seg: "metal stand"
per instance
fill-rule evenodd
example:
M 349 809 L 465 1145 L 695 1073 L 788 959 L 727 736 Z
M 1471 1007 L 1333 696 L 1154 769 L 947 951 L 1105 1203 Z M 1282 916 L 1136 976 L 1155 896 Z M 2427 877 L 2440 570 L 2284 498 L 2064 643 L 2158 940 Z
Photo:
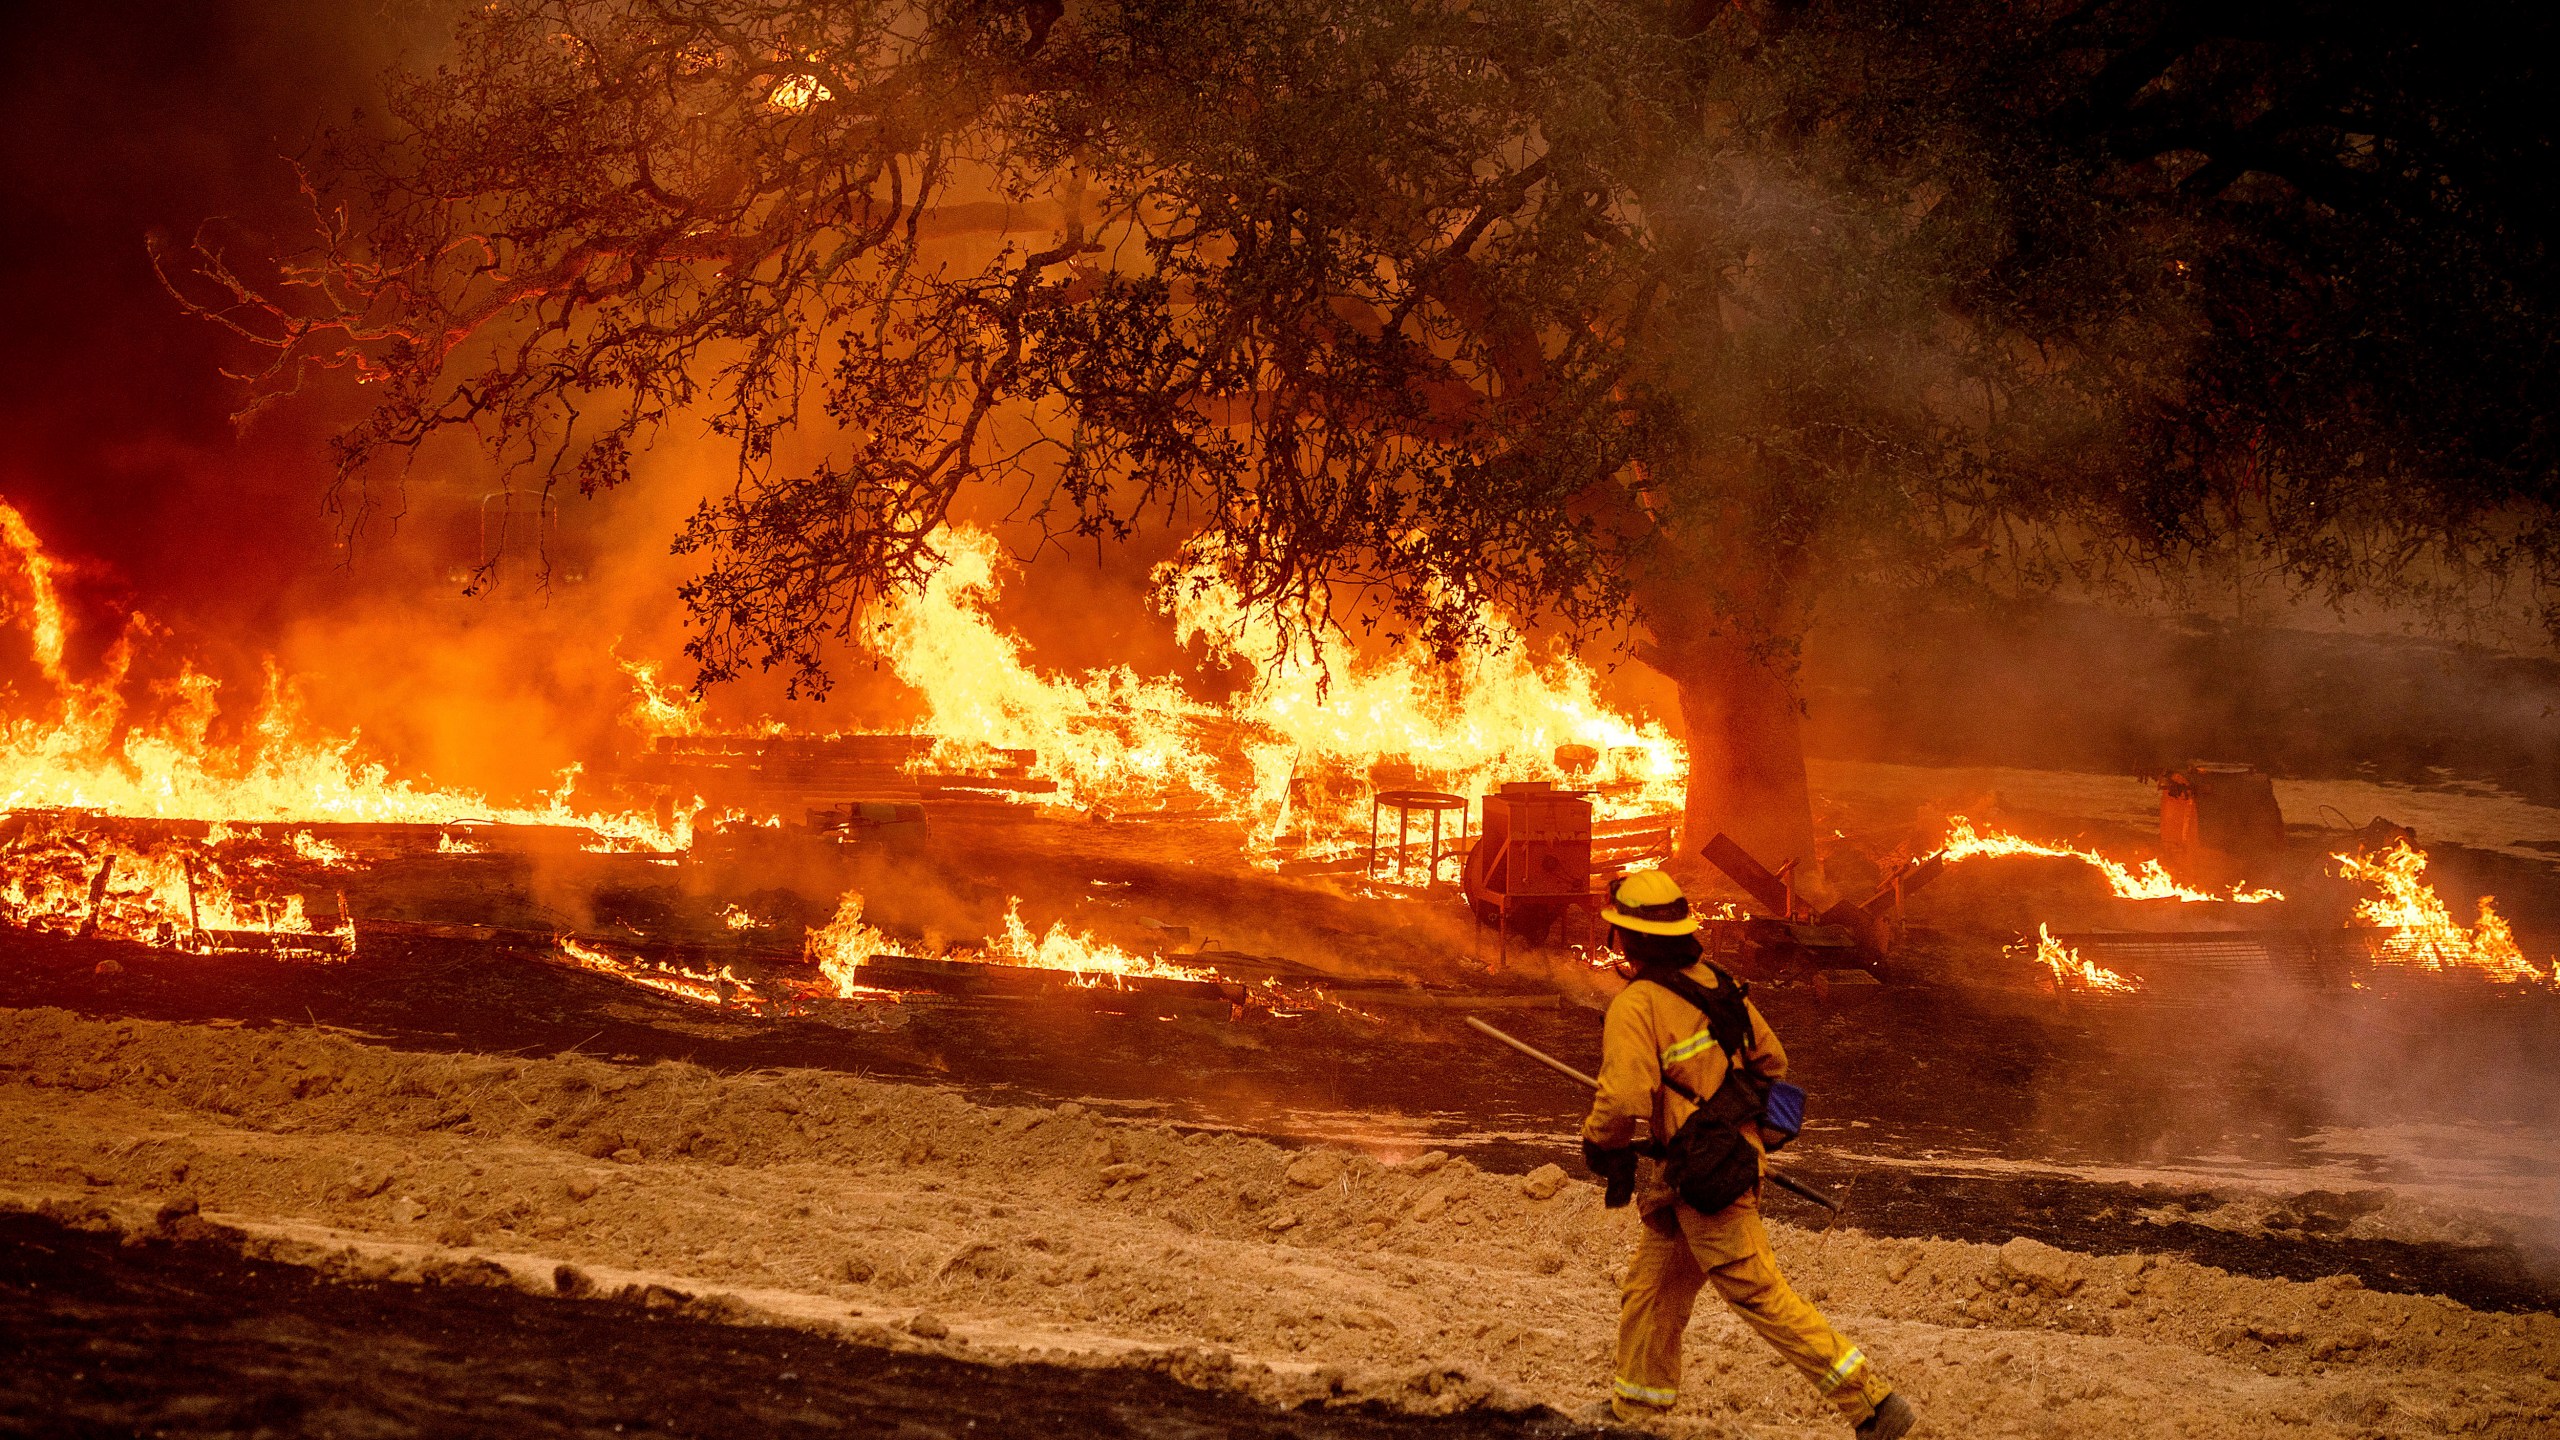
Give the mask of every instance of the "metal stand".
M 1398 813 L 1398 840 L 1395 850 L 1394 884 L 1407 884 L 1413 814 L 1420 812 L 1429 814 L 1431 823 L 1429 849 L 1422 886 L 1427 889 L 1440 883 L 1439 866 L 1444 860 L 1463 856 L 1466 836 L 1468 802 L 1462 797 L 1444 792 L 1414 790 L 1380 791 L 1374 795 L 1367 868 L 1363 878 L 1379 880 L 1380 839 L 1383 811 L 1391 809 Z M 1457 817 L 1457 830 L 1444 849 L 1442 816 L 1454 812 Z
M 1511 935 L 1511 912 L 1515 903 L 1555 908 L 1555 937 L 1558 947 L 1571 949 L 1570 928 L 1577 914 L 1585 921 L 1584 945 L 1595 946 L 1603 939 L 1606 928 L 1598 916 L 1609 899 L 1605 893 L 1594 893 L 1579 897 L 1541 896 L 1515 897 L 1503 892 L 1489 897 L 1496 910 L 1497 953 L 1487 972 L 1500 973 L 1507 969 L 1509 939 Z M 1482 962 L 1481 937 L 1486 921 L 1472 912 L 1471 957 Z

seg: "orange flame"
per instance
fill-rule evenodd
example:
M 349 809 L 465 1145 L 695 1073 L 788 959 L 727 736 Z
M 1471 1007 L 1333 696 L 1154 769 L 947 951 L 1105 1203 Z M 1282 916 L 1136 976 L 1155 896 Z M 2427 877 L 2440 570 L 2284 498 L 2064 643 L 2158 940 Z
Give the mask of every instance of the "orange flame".
M 787 77 L 776 85 L 768 97 L 767 104 L 777 110 L 794 113 L 806 111 L 814 105 L 832 99 L 832 92 L 814 75 L 802 74 Z
M 675 966 L 656 966 L 627 961 L 566 934 L 554 936 L 555 951 L 579 967 L 696 1003 L 718 1007 L 741 1003 L 758 1005 L 763 1000 L 751 983 L 736 975 L 733 967 L 724 965 L 714 972 Z
M 1597 674 L 1572 654 L 1537 660 L 1523 636 L 1498 617 L 1487 617 L 1487 637 L 1446 666 L 1410 649 L 1377 659 L 1347 650 L 1319 626 L 1305 642 L 1286 647 L 1268 616 L 1247 611 L 1208 556 L 1195 555 L 1188 567 L 1162 566 L 1157 577 L 1183 640 L 1204 640 L 1214 653 L 1255 666 L 1255 677 L 1235 704 L 1236 717 L 1271 739 L 1255 753 L 1256 832 L 1273 837 L 1284 826 L 1293 777 L 1366 773 L 1378 760 L 1403 759 L 1434 787 L 1476 798 L 1506 781 L 1543 779 L 1593 793 L 1595 821 L 1680 812 L 1684 803 L 1687 751 L 1662 725 L 1622 715 L 1599 699 Z M 1366 807 L 1301 817 L 1312 836 L 1345 839 L 1368 824 Z M 1597 757 L 1587 771 L 1567 773 L 1556 754 L 1566 746 L 1583 746 Z
M 1213 978 L 1208 972 L 1133 953 L 1058 923 L 1037 934 L 1020 918 L 1017 899 L 1009 905 L 1003 930 L 985 950 L 966 954 L 923 957 L 961 959 L 1072 973 L 1085 985 L 1111 984 L 1127 978 L 1145 977 L 1199 980 Z M 840 997 L 879 993 L 860 979 L 861 968 L 872 955 L 913 953 L 863 919 L 863 896 L 848 890 L 831 920 L 808 937 L 807 950 Z
M 2506 920 L 2495 911 L 2492 896 L 2480 897 L 2476 923 L 2465 928 L 2425 880 L 2426 855 L 2403 841 L 2378 858 L 2335 854 L 2341 876 L 2373 887 L 2379 893 L 2360 902 L 2353 916 L 2357 922 L 2398 932 L 2379 946 L 2377 956 L 2384 961 L 2436 971 L 2469 969 L 2504 982 L 2532 981 L 2560 986 L 2560 962 L 2547 969 L 2535 966 L 2521 951 Z
M 617 655 L 616 663 L 632 684 L 633 698 L 620 718 L 623 724 L 641 736 L 653 739 L 663 736 L 690 736 L 717 733 L 747 733 L 777 736 L 788 734 L 788 727 L 771 717 L 742 728 L 715 724 L 701 698 L 661 678 L 661 668 L 654 662 L 626 660 Z
M 2083 958 L 2078 951 L 2052 935 L 2048 926 L 2040 923 L 2036 960 L 2049 968 L 2059 986 L 2115 993 L 2134 993 L 2142 988 L 2138 981 L 2131 980 Z
M 393 779 L 384 766 L 358 757 L 358 737 L 318 735 L 274 669 L 245 740 L 234 746 L 214 741 L 219 682 L 189 667 L 155 692 L 156 709 L 140 714 L 125 697 L 135 640 L 150 627 L 138 614 L 107 653 L 100 678 L 84 681 L 68 673 L 63 655 L 68 629 L 56 582 L 61 564 L 45 553 L 21 513 L 0 500 L 0 557 L 14 573 L 14 619 L 24 629 L 36 666 L 55 693 L 46 713 L 13 715 L 0 725 L 0 810 L 94 810 L 122 816 L 260 823 L 386 822 L 435 823 L 474 818 L 510 824 L 569 826 L 591 831 L 600 850 L 680 850 L 689 841 L 690 811 L 663 826 L 647 815 L 588 811 L 572 803 L 579 769 L 564 770 L 559 788 L 534 806 L 496 806 L 480 795 Z
M 1499 627 L 1489 643 L 1446 667 L 1408 653 L 1377 660 L 1344 647 L 1329 634 L 1286 648 L 1269 622 L 1249 615 L 1206 558 L 1159 568 L 1156 579 L 1179 636 L 1253 667 L 1254 679 L 1228 704 L 1209 705 L 1173 683 L 1117 667 L 1071 676 L 1039 671 L 993 616 L 1001 549 L 987 532 L 955 527 L 937 538 L 946 562 L 921 593 L 886 610 L 878 638 L 889 667 L 924 700 L 920 726 L 940 742 L 928 764 L 967 769 L 997 748 L 1037 752 L 1033 775 L 1056 783 L 1055 802 L 1080 808 L 1206 810 L 1237 821 L 1264 847 L 1290 832 L 1319 851 L 1341 851 L 1366 832 L 1374 767 L 1392 761 L 1413 772 L 1400 788 L 1434 788 L 1477 797 L 1507 780 L 1547 779 L 1593 792 L 1599 821 L 1678 812 L 1686 768 L 1686 751 L 1660 724 L 1622 716 L 1599 699 L 1597 675 L 1572 656 L 1537 661 L 1516 632 Z M 1555 755 L 1564 746 L 1585 746 L 1595 757 L 1590 767 L 1567 773 Z
M 872 989 L 857 978 L 860 969 L 872 955 L 898 953 L 901 946 L 863 920 L 861 895 L 848 889 L 840 901 L 836 914 L 821 929 L 811 932 L 806 942 L 807 953 L 816 961 L 821 973 L 838 996 L 850 998 Z
M 85 816 L 27 816 L 0 851 L 0 921 L 27 930 L 103 937 L 157 946 L 209 951 L 240 947 L 242 936 L 301 937 L 328 941 L 323 953 L 353 954 L 353 924 L 343 916 L 330 931 L 315 928 L 301 893 L 257 894 L 273 887 L 281 854 L 301 852 L 301 845 L 280 845 L 220 826 L 201 839 L 176 837 L 134 842 L 101 832 Z
M 644 736 L 687 736 L 702 733 L 708 726 L 699 701 L 692 695 L 660 681 L 658 668 L 654 663 L 617 659 L 617 663 L 633 685 L 634 697 L 622 721 Z
M 1122 666 L 1076 678 L 1045 674 L 1031 667 L 1017 638 L 998 627 L 989 610 L 996 597 L 999 548 L 991 534 L 967 529 L 942 532 L 944 563 L 919 594 L 888 609 L 879 640 L 892 671 L 925 702 L 924 728 L 940 742 L 931 764 L 967 768 L 992 748 L 1030 749 L 1039 752 L 1039 775 L 1058 782 L 1058 803 L 1080 807 L 1161 805 L 1173 796 L 1222 802 L 1230 797 L 1218 763 L 1199 743 L 1201 730 L 1219 718 L 1217 710 L 1189 697 L 1172 681 L 1144 679 Z
M 2253 904 L 2284 899 L 2280 891 L 2235 886 L 2229 893 L 2218 894 L 2179 885 L 2157 860 L 2145 860 L 2137 870 L 2087 849 L 2038 843 L 1998 831 L 1977 829 L 1965 816 L 1952 817 L 1942 851 L 1949 863 L 1973 858 L 2026 855 L 2079 860 L 2102 871 L 2113 893 L 2122 899 Z
M 1170 963 L 1155 957 L 1136 955 L 1085 933 L 1069 930 L 1063 921 L 1056 922 L 1046 931 L 1035 935 L 1018 915 L 1019 900 L 1009 902 L 1004 931 L 987 953 L 1001 963 L 1071 972 L 1088 984 L 1108 983 L 1127 977 L 1151 977 L 1196 980 L 1211 979 L 1209 972 Z
M 308 831 L 297 831 L 291 836 L 290 843 L 292 850 L 304 859 L 323 868 L 338 869 L 348 868 L 352 863 L 346 851 L 334 843 L 315 837 Z
M 24 619 L 34 660 L 45 678 L 59 687 L 69 683 L 63 669 L 68 630 L 56 580 L 62 566 L 46 552 L 23 515 L 4 501 L 0 501 L 0 548 L 5 548 L 27 590 Z

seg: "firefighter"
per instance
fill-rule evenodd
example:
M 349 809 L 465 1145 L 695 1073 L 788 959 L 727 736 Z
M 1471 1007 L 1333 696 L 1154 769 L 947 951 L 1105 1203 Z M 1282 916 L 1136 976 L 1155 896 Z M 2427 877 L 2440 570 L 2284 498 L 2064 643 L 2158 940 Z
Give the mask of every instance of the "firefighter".
M 1633 1196 L 1643 1223 L 1624 1285 L 1609 1412 L 1621 1422 L 1639 1423 L 1666 1414 L 1677 1400 L 1683 1335 L 1699 1291 L 1707 1285 L 1839 1409 L 1862 1440 L 1894 1440 L 1912 1430 L 1916 1412 L 1877 1375 L 1874 1365 L 1781 1277 L 1762 1225 L 1756 1183 L 1724 1208 L 1704 1214 L 1673 1193 L 1657 1160 L 1638 1156 L 1636 1130 L 1641 1119 L 1657 1143 L 1668 1141 L 1697 1106 L 1663 1083 L 1666 1070 L 1699 1097 L 1714 1097 L 1729 1065 L 1728 1048 L 1738 1051 L 1746 1075 L 1765 1083 L 1782 1077 L 1787 1060 L 1777 1038 L 1731 977 L 1706 962 L 1688 902 L 1676 881 L 1657 869 L 1633 871 L 1615 886 L 1602 915 L 1632 983 L 1614 999 L 1606 1015 L 1600 1085 L 1583 1130 L 1586 1161 L 1609 1185 L 1613 1205 Z M 1642 983 L 1647 975 L 1685 977 L 1720 1002 L 1722 1023 L 1660 983 Z M 1758 1164 L 1769 1138 L 1747 1122 L 1741 1128 Z

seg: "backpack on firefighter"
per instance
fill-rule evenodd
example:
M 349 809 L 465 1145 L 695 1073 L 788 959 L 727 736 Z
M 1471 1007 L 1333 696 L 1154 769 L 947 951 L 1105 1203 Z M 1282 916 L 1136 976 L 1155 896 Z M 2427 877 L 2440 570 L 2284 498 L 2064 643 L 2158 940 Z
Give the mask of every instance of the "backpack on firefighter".
M 1694 1110 L 1670 1137 L 1653 1148 L 1665 1165 L 1665 1180 L 1684 1202 L 1704 1213 L 1720 1212 L 1753 1190 L 1761 1179 L 1761 1154 L 1744 1127 L 1768 1124 L 1782 1133 L 1781 1145 L 1802 1128 L 1803 1091 L 1786 1081 L 1767 1082 L 1749 1072 L 1742 1056 L 1753 1038 L 1745 984 L 1712 963 L 1703 961 L 1715 975 L 1719 985 L 1712 991 L 1683 974 L 1656 966 L 1639 977 L 1637 982 L 1658 984 L 1704 1013 L 1714 1043 L 1728 1057 L 1724 1078 L 1712 1095 L 1703 1098 L 1664 1068 L 1663 1084 L 1692 1103 Z

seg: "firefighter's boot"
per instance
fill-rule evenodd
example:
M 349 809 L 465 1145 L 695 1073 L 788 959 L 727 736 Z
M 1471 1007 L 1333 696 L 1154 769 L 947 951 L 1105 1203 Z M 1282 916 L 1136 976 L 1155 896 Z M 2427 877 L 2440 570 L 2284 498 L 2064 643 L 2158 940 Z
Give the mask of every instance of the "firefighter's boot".
M 1899 1440 L 1913 1429 L 1917 1422 L 1916 1410 L 1898 1393 L 1888 1394 L 1878 1405 L 1869 1419 L 1855 1428 L 1857 1440 Z
M 1600 1399 L 1575 1411 L 1572 1418 L 1580 1423 L 1607 1428 L 1646 1428 L 1653 1422 L 1669 1412 L 1649 1407 L 1631 1404 L 1613 1397 Z

